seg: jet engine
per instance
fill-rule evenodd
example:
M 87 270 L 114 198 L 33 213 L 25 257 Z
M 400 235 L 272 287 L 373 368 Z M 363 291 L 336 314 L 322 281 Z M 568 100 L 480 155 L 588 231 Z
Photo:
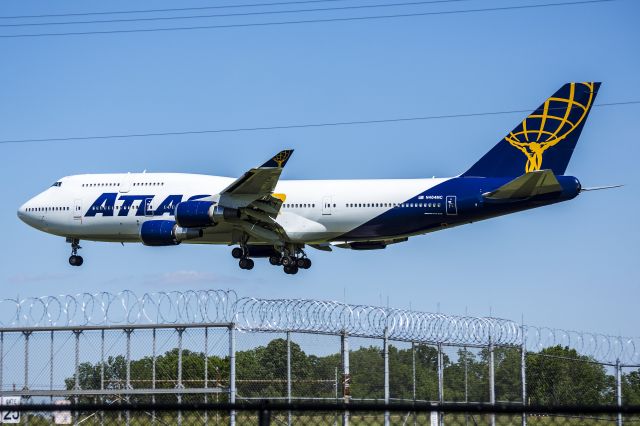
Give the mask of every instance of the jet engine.
M 240 210 L 222 206 L 210 201 L 186 201 L 178 204 L 175 209 L 175 219 L 178 225 L 185 228 L 202 227 L 211 226 L 230 219 L 236 219 L 240 218 Z
M 190 228 L 185 228 L 178 225 L 175 221 L 167 220 L 151 220 L 143 223 L 140 229 L 140 238 L 145 246 L 164 246 L 177 245 L 182 241 L 202 237 L 203 233 L 202 229 Z

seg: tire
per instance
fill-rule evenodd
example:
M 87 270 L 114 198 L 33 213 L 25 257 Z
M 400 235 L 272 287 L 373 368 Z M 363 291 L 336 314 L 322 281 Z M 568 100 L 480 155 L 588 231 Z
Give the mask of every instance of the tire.
M 239 261 L 239 267 L 242 269 L 248 269 L 248 260 L 250 259 L 245 258 L 241 258 Z
M 281 261 L 282 265 L 285 266 L 289 266 L 293 264 L 293 260 L 292 258 L 288 256 L 284 256 Z
M 231 253 L 233 258 L 237 259 L 241 259 L 243 255 L 243 251 L 241 248 L 237 247 L 236 247 L 232 249 Z
M 77 256 L 76 262 L 76 266 L 81 266 L 83 263 L 83 257 L 81 256 Z
M 304 268 L 305 263 L 305 259 L 303 258 L 298 258 L 296 261 L 297 266 L 300 268 Z
M 284 266 L 283 269 L 286 275 L 287 274 L 291 274 L 291 267 L 289 266 Z
M 77 266 L 77 262 L 76 257 L 77 256 L 73 255 L 69 257 L 69 264 L 72 266 Z
M 304 263 L 302 267 L 304 269 L 309 269 L 311 267 L 312 263 L 310 259 L 309 258 L 305 258 L 303 259 Z
M 297 265 L 296 266 L 295 264 L 290 266 L 290 274 L 297 274 L 299 269 Z
M 269 257 L 269 261 L 271 265 L 276 266 L 281 265 L 281 258 L 277 256 L 274 255 L 274 256 Z
M 254 261 L 252 259 L 248 258 L 246 260 L 246 265 L 245 269 L 248 270 L 249 270 L 253 269 L 254 265 Z

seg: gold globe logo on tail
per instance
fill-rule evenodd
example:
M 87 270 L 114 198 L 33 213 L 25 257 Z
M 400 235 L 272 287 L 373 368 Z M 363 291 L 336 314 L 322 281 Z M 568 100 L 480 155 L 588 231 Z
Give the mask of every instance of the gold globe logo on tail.
M 288 160 L 291 155 L 292 152 L 289 150 L 285 150 L 278 153 L 274 158 L 273 156 L 273 161 L 277 162 L 278 167 L 282 168 L 284 163 Z
M 591 106 L 594 96 L 594 83 L 570 83 L 569 94 L 567 98 L 553 96 L 546 100 L 542 107 L 542 113 L 535 112 L 523 120 L 520 126 L 506 136 L 505 140 L 510 144 L 521 151 L 527 158 L 525 173 L 541 170 L 544 152 L 562 141 L 576 129 L 584 120 Z M 576 100 L 576 85 L 583 85 L 590 92 L 586 103 Z

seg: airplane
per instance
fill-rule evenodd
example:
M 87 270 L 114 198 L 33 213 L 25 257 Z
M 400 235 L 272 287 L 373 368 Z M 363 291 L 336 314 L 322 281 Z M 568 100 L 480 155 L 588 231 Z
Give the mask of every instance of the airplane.
M 65 238 L 71 245 L 70 266 L 81 266 L 84 259 L 78 255 L 81 240 L 127 243 L 141 243 L 148 246 L 170 246 L 182 243 L 199 244 L 222 244 L 234 247 L 231 252 L 243 270 L 254 268 L 254 258 L 268 258 L 271 264 L 282 266 L 285 273 L 294 274 L 311 266 L 305 247 L 328 251 L 334 247 L 357 250 L 372 250 L 407 241 L 411 237 L 512 213 L 571 200 L 583 191 L 616 187 L 583 188 L 578 178 L 564 174 L 600 86 L 598 82 L 566 83 L 528 116 L 464 173 L 450 178 L 349 180 L 281 180 L 280 176 L 294 150 L 283 150 L 260 166 L 250 169 L 239 178 L 177 173 L 141 173 L 87 174 L 64 177 L 20 207 L 17 213 L 20 219 L 36 229 Z

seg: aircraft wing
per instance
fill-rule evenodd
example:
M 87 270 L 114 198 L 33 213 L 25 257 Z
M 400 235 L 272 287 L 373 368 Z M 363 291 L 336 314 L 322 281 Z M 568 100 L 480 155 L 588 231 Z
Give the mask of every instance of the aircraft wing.
M 259 167 L 253 168 L 245 173 L 221 192 L 219 204 L 230 208 L 241 208 L 244 215 L 240 225 L 247 233 L 261 239 L 273 240 L 286 236 L 281 226 L 277 224 L 275 220 L 285 199 L 285 194 L 273 194 L 277 183 L 284 167 L 294 150 L 283 150 Z
M 266 195 L 270 195 L 274 190 L 281 173 L 288 160 L 293 152 L 293 150 L 283 150 L 259 167 L 253 168 L 246 172 L 239 178 L 221 192 L 221 196 L 226 195 L 254 196 L 258 198 Z
M 547 194 L 561 191 L 562 189 L 552 170 L 541 170 L 527 173 L 509 182 L 493 191 L 487 192 L 482 194 L 485 200 L 496 202 L 505 202 L 516 201 L 529 198 L 534 196 Z

